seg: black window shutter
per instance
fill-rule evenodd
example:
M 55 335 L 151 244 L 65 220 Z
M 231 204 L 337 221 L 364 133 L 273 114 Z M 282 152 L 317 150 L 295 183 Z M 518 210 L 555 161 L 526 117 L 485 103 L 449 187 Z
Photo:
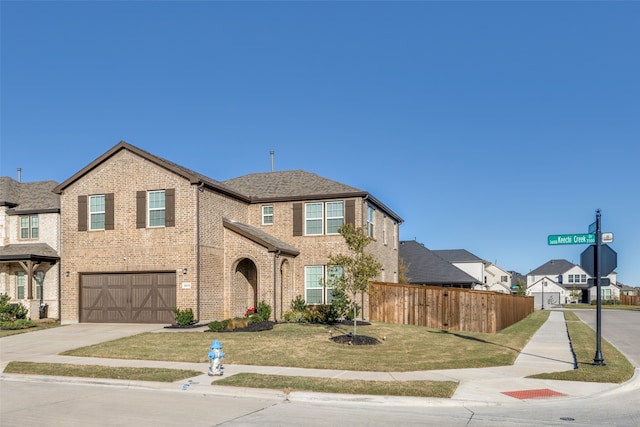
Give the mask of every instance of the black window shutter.
M 175 189 L 165 189 L 165 227 L 175 227 Z
M 79 195 L 78 198 L 78 231 L 87 231 L 87 214 L 88 216 L 87 207 L 87 195 Z
M 355 200 L 346 200 L 345 203 L 345 223 L 354 225 L 355 227 Z
M 146 228 L 146 191 L 137 191 L 136 196 L 136 228 Z
M 115 228 L 114 225 L 114 193 L 109 193 L 105 195 L 105 230 L 112 230 Z
M 303 220 L 302 203 L 293 203 L 293 236 L 303 236 L 303 226 L 302 228 Z

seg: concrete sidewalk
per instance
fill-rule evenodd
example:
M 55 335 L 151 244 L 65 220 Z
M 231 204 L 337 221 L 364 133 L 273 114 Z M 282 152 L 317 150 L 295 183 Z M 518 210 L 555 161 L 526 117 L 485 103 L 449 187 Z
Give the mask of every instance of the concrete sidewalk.
M 458 381 L 459 385 L 452 399 L 429 399 L 429 401 L 439 400 L 446 404 L 494 404 L 520 402 L 528 402 L 534 399 L 578 398 L 614 391 L 622 387 L 640 387 L 640 380 L 637 370 L 633 379 L 624 385 L 609 383 L 591 383 L 526 379 L 529 375 L 574 369 L 575 363 L 567 332 L 563 312 L 551 310 L 549 318 L 528 343 L 512 366 L 484 368 L 405 372 L 370 372 L 224 364 L 225 377 L 242 372 L 282 375 L 387 381 L 424 380 L 447 381 Z M 200 376 L 169 384 L 108 380 L 101 379 L 99 383 L 140 387 L 163 388 L 171 390 L 212 394 L 229 393 L 236 395 L 255 394 L 256 390 L 209 386 L 211 382 L 223 377 L 210 377 L 206 374 L 208 363 L 185 363 L 160 361 L 84 358 L 57 355 L 61 351 L 106 341 L 147 331 L 162 331 L 163 327 L 156 325 L 99 325 L 79 324 L 7 337 L 0 340 L 0 367 L 3 371 L 9 360 L 57 363 L 87 364 L 92 365 L 189 369 L 204 372 Z M 285 396 L 289 399 L 338 400 L 362 400 L 364 396 L 332 395 L 328 394 L 295 392 Z M 398 401 L 404 398 L 376 397 L 370 396 L 369 400 Z M 58 381 L 84 381 L 80 379 L 64 378 Z M 1 374 L 0 379 L 10 379 L 12 374 Z M 96 379 L 85 380 L 96 384 Z M 284 396 L 281 390 L 273 392 Z

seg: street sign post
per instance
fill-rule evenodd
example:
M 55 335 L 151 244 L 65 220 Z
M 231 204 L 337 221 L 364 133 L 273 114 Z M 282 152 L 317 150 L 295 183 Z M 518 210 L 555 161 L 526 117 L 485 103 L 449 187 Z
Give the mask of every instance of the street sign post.
M 586 233 L 588 234 L 574 234 L 552 235 L 548 235 L 548 245 L 554 245 L 577 244 L 594 244 L 596 241 L 596 234 Z

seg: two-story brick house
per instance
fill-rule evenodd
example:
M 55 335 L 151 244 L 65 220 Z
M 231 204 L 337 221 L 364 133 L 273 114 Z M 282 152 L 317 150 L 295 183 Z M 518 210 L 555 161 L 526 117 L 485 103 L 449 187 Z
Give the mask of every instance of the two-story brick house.
M 216 181 L 124 142 L 120 143 L 55 188 L 61 199 L 62 237 L 61 319 L 63 323 L 86 322 L 131 322 L 164 323 L 173 321 L 172 307 L 192 308 L 196 318 L 202 321 L 240 316 L 250 307 L 263 300 L 273 307 L 272 317 L 279 319 L 295 297 L 301 294 L 310 304 L 330 301 L 331 292 L 321 285 L 329 255 L 346 251 L 344 241 L 336 229 L 346 221 L 364 227 L 376 239 L 369 247 L 385 268 L 380 280 L 397 281 L 399 216 L 368 193 L 304 171 L 275 172 L 249 175 L 223 182 Z
M 26 182 L 17 181 L 9 177 L 0 177 L 0 294 L 8 294 L 11 303 L 20 303 L 29 310 L 28 316 L 33 319 L 44 316 L 54 318 L 58 317 L 59 297 L 59 263 L 60 200 L 58 195 L 51 192 L 58 182 L 52 181 Z

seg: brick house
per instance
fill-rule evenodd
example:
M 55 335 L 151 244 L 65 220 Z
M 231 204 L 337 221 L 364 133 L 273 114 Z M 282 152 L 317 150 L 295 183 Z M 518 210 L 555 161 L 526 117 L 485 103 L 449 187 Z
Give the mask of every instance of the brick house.
M 397 282 L 399 225 L 403 220 L 369 193 L 304 171 L 290 171 L 253 174 L 222 182 L 214 180 L 124 142 L 121 142 L 54 189 L 61 199 L 62 236 L 61 319 L 63 323 L 88 322 L 118 322 L 171 323 L 174 318 L 171 308 L 192 309 L 197 320 L 204 321 L 242 316 L 246 309 L 264 300 L 272 307 L 272 318 L 280 319 L 294 297 L 300 295 L 310 303 L 324 303 L 330 300 L 332 292 L 319 284 L 327 273 L 326 265 L 329 255 L 346 251 L 346 245 L 336 229 L 346 221 L 364 227 L 375 240 L 369 247 L 385 268 L 379 280 Z
M 58 314 L 59 300 L 58 286 L 59 282 L 59 263 L 60 197 L 51 191 L 58 183 L 54 181 L 23 182 L 7 177 L 0 177 L 0 293 L 10 296 L 10 303 L 19 303 L 28 309 L 30 318 L 47 317 L 56 318 Z M 44 273 L 41 284 L 38 277 Z M 41 305 L 47 309 L 40 311 Z

